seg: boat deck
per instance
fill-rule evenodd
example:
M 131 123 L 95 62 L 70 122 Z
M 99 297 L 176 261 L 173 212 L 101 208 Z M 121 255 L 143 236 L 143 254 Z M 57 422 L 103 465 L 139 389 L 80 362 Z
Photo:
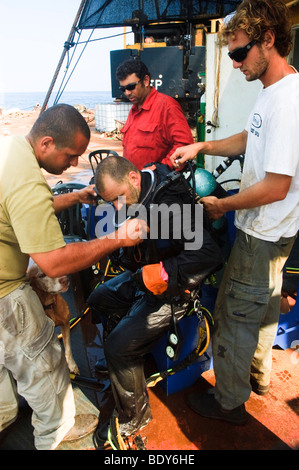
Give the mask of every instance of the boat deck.
M 299 354 L 293 349 L 282 350 L 273 348 L 273 368 L 270 392 L 264 397 L 252 393 L 246 405 L 249 419 L 245 426 L 236 426 L 220 421 L 206 419 L 199 416 L 188 407 L 186 397 L 192 391 L 204 391 L 215 384 L 213 369 L 204 372 L 194 385 L 176 393 L 168 394 L 161 387 L 162 381 L 149 390 L 150 402 L 154 419 L 139 432 L 145 443 L 146 451 L 157 451 L 240 450 L 294 450 L 299 448 Z M 95 385 L 73 383 L 77 413 L 96 413 L 102 422 L 108 421 L 114 406 L 109 380 L 94 373 L 95 362 L 103 357 L 103 350 L 101 328 L 92 324 L 88 313 L 85 318 L 72 329 L 71 337 L 74 356 L 83 377 L 91 377 L 99 379 Z M 34 449 L 30 409 L 23 401 L 18 420 L 0 435 L 0 450 L 27 450 Z M 92 435 L 80 440 L 66 444 L 61 444 L 56 450 L 112 450 L 109 446 L 99 448 Z M 148 373 L 154 373 L 156 366 L 150 355 L 145 362 L 145 367 Z
M 140 433 L 146 443 L 146 449 L 154 451 L 178 450 L 194 452 L 200 450 L 272 450 L 299 449 L 299 360 L 297 339 L 290 349 L 273 348 L 273 368 L 270 392 L 264 398 L 252 393 L 246 405 L 249 416 L 249 420 L 246 426 L 236 426 L 220 421 L 215 421 L 200 417 L 187 406 L 186 397 L 192 391 L 204 391 L 215 384 L 214 374 L 212 369 L 203 373 L 193 385 L 175 393 L 167 394 L 159 383 L 149 390 L 153 419 Z M 83 320 L 72 329 L 71 338 L 74 357 L 79 367 L 82 377 L 96 378 L 94 370 L 95 362 L 103 356 L 102 336 L 100 327 L 93 325 L 88 314 Z M 112 395 L 108 379 L 99 376 L 96 384 L 86 384 L 73 383 L 77 413 L 94 413 L 100 416 L 101 421 L 105 422 L 109 418 L 114 406 Z M 31 410 L 21 398 L 19 416 L 16 422 L 0 434 L 0 450 L 33 450 L 33 429 L 31 425 Z M 88 159 L 88 153 L 98 148 L 110 148 L 122 154 L 121 142 L 105 139 L 93 130 L 91 141 L 86 153 L 81 157 L 78 168 L 71 168 L 61 177 L 47 175 L 48 182 L 53 187 L 61 178 L 64 182 L 79 181 L 88 184 L 92 174 Z M 60 444 L 57 450 L 93 450 L 97 448 L 92 435 L 82 440 L 67 444 Z M 149 374 L 156 371 L 156 366 L 152 356 L 148 356 L 145 365 Z M 84 309 L 84 305 L 77 304 L 71 312 L 75 316 Z M 17 133 L 17 127 L 10 126 L 11 133 Z M 24 135 L 29 130 L 31 123 L 24 127 Z M 77 300 L 80 296 L 80 289 L 76 288 Z

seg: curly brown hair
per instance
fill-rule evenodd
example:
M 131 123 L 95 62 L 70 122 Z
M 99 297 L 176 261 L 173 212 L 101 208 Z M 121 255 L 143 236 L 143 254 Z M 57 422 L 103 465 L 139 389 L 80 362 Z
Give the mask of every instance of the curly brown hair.
M 280 0 L 244 0 L 238 7 L 235 14 L 223 28 L 221 32 L 222 43 L 227 43 L 227 39 L 229 35 L 233 34 L 238 30 L 243 30 L 249 36 L 250 40 L 255 40 L 260 43 L 264 40 L 266 32 L 270 30 L 275 34 L 275 46 L 278 52 L 281 57 L 286 57 L 292 49 L 291 23 L 286 5 Z

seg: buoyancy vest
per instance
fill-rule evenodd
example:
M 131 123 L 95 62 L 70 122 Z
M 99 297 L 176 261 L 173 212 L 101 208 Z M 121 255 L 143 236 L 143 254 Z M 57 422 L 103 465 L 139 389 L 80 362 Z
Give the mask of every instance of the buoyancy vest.
M 154 204 L 158 205 L 165 204 L 169 206 L 172 204 L 178 204 L 182 206 L 184 204 L 195 205 L 194 191 L 182 173 L 171 169 L 168 165 L 157 163 L 153 163 L 147 165 L 141 172 L 141 192 L 138 204 L 146 209 L 148 218 L 147 221 L 151 231 L 151 212 Z M 139 245 L 123 248 L 112 254 L 111 258 L 112 264 L 134 271 L 147 264 L 151 264 L 171 258 L 183 250 L 185 241 L 183 237 L 173 239 L 171 236 L 171 227 L 169 227 L 170 238 L 163 238 L 160 232 L 155 239 L 150 236 Z M 192 229 L 194 229 L 194 221 L 192 220 Z M 161 210 L 161 216 L 163 219 L 163 210 Z M 171 213 L 169 223 L 171 226 Z M 205 219 L 204 226 L 208 223 Z M 138 209 L 135 214 L 138 216 Z

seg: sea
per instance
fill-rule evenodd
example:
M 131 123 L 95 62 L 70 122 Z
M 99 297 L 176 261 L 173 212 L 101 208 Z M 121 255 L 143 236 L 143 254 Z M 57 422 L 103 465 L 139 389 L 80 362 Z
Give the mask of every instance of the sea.
M 42 106 L 48 92 L 10 92 L 8 93 L 0 93 L 0 107 L 5 109 L 6 112 L 11 110 L 30 111 L 38 104 Z M 64 103 L 72 105 L 83 105 L 88 109 L 95 109 L 95 104 L 112 103 L 113 99 L 110 91 L 95 91 L 81 92 L 83 91 L 75 92 L 65 91 L 59 98 L 58 103 Z M 52 106 L 57 100 L 57 92 L 53 91 L 48 102 L 48 106 Z

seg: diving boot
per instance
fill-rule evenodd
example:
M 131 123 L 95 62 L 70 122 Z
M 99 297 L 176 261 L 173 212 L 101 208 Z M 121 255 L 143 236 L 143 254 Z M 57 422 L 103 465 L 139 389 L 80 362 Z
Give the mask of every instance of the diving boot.
M 115 408 L 109 421 L 100 424 L 100 425 L 94 434 L 94 442 L 96 447 L 103 449 L 107 443 L 111 444 L 112 448 L 120 450 L 124 450 L 125 442 L 124 444 L 124 439 L 134 436 L 137 432 L 147 425 L 152 419 L 151 410 L 148 408 L 137 426 L 136 423 L 129 422 L 125 423 L 119 423 L 118 418 L 118 414 Z

